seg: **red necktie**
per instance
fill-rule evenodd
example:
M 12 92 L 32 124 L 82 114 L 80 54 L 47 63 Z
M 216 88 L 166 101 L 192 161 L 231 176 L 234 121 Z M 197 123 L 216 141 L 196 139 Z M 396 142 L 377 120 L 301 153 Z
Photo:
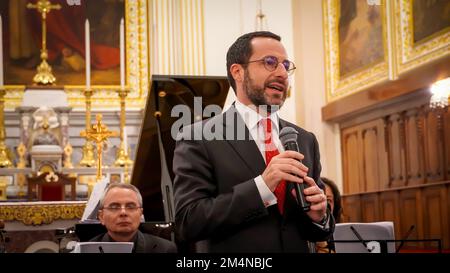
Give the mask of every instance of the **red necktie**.
M 273 157 L 279 154 L 279 152 L 274 143 L 272 137 L 272 123 L 270 118 L 262 119 L 262 123 L 265 130 L 265 140 L 264 138 L 265 146 L 265 151 L 266 165 L 268 165 Z M 274 193 L 277 199 L 277 202 L 280 213 L 283 214 L 284 210 L 284 205 L 286 190 L 286 183 L 283 179 L 275 189 Z

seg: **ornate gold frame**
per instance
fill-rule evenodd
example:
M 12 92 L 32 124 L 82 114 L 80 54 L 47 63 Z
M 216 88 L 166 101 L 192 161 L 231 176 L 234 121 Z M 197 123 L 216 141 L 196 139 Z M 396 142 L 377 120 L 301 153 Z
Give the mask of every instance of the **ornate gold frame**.
M 140 108 L 144 107 L 149 85 L 149 64 L 148 25 L 148 2 L 145 0 L 126 0 L 125 5 L 126 20 L 125 24 L 126 30 L 126 78 L 127 86 L 130 90 L 127 100 L 127 107 Z M 93 108 L 119 108 L 120 100 L 116 92 L 121 86 L 110 85 L 104 86 L 92 86 L 94 93 L 92 100 L 92 104 Z M 11 109 L 20 105 L 25 87 L 24 85 L 6 85 L 7 94 L 5 100 L 5 107 Z M 76 108 L 84 108 L 85 100 L 83 93 L 84 85 L 72 85 L 63 87 L 67 92 L 70 106 Z
M 389 77 L 389 60 L 388 50 L 389 46 L 388 39 L 388 8 L 385 0 L 380 1 L 382 12 L 382 20 L 384 57 L 383 61 L 374 64 L 367 67 L 363 67 L 343 78 L 340 77 L 339 64 L 340 57 L 339 52 L 339 34 L 338 30 L 340 7 L 340 1 L 336 0 L 323 0 L 323 22 L 325 50 L 326 81 L 327 101 L 330 102 L 359 91 L 380 82 L 387 80 Z
M 25 225 L 37 225 L 50 224 L 56 220 L 64 220 L 81 219 L 87 202 L 77 201 L 75 202 L 36 202 L 12 204 L 13 203 L 0 204 L 0 219 L 7 221 L 17 221 L 21 222 Z
M 408 71 L 421 65 L 430 62 L 439 58 L 450 54 L 450 28 L 447 28 L 435 34 L 414 45 L 413 0 L 396 0 L 394 1 L 396 41 L 395 46 L 397 54 L 396 63 L 397 61 L 397 69 L 399 74 L 403 72 Z

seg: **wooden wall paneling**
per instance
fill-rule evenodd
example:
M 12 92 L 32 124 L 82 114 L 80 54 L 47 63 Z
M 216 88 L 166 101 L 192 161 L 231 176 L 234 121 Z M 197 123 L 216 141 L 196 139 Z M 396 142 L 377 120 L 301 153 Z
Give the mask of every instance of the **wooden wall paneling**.
M 363 158 L 363 173 L 364 191 L 374 191 L 379 189 L 378 167 L 377 154 L 377 127 L 369 127 L 362 130 L 361 138 L 362 142 L 362 148 L 361 150 Z
M 380 210 L 378 193 L 372 193 L 370 194 L 365 194 L 360 196 L 362 213 L 362 222 L 375 222 L 380 221 L 381 217 L 380 216 Z
M 425 153 L 425 165 L 426 181 L 427 183 L 431 182 L 442 181 L 444 176 L 444 154 L 442 116 L 436 113 L 438 112 L 427 109 L 425 111 L 424 133 Z
M 343 193 L 347 194 L 357 193 L 363 190 L 360 184 L 362 179 L 361 173 L 363 173 L 362 166 L 360 158 L 360 139 L 359 134 L 358 127 L 353 127 L 342 130 L 342 147 L 343 169 L 344 180 L 343 189 Z
M 450 216 L 449 218 L 448 214 L 450 214 L 450 183 L 447 183 L 445 188 L 446 192 L 447 208 L 447 213 L 448 211 L 447 217 L 447 230 L 445 232 L 448 234 L 450 234 Z M 447 245 L 447 248 L 450 248 L 450 246 Z M 450 242 L 449 243 L 450 245 Z
M 407 185 L 411 186 L 414 185 L 419 185 L 425 183 L 424 164 L 424 154 L 423 131 L 423 116 L 419 108 L 413 108 L 405 112 L 405 134 L 406 148 L 405 150 Z
M 362 222 L 361 204 L 359 195 L 352 195 L 350 196 L 343 196 L 342 199 L 343 207 L 343 211 L 342 222 Z
M 385 148 L 385 142 L 384 123 L 382 119 L 378 119 L 361 125 L 362 133 L 361 141 L 363 145 L 361 150 L 363 155 L 363 179 L 365 191 L 377 191 L 384 188 L 388 180 L 388 175 L 387 154 Z
M 341 132 L 344 181 L 343 194 L 343 222 L 354 222 L 394 221 L 396 239 L 402 239 L 413 225 L 415 227 L 407 239 L 418 239 L 441 238 L 444 249 L 450 249 L 450 109 L 430 110 L 428 105 L 429 93 L 416 100 L 408 99 L 407 101 L 392 102 L 382 111 L 378 108 L 360 115 L 356 114 L 341 120 Z M 430 244 L 409 242 L 403 247 L 430 247 Z
M 387 127 L 388 131 L 388 147 L 389 169 L 390 175 L 389 180 L 389 187 L 400 187 L 406 185 L 405 159 L 404 122 L 403 117 L 401 113 L 391 114 L 387 119 L 388 125 Z
M 421 204 L 424 212 L 423 217 L 424 238 L 429 239 L 441 239 L 443 248 L 450 248 L 449 239 L 449 226 L 448 222 L 449 214 L 447 203 L 447 191 L 445 186 L 439 185 L 438 186 L 428 187 L 422 189 L 422 200 Z M 424 245 L 431 248 L 435 248 L 438 246 L 434 243 L 428 243 Z
M 342 148 L 343 162 L 344 184 L 344 194 L 350 194 L 368 191 L 376 191 L 387 188 L 388 183 L 389 171 L 387 160 L 388 155 L 386 151 L 385 134 L 385 125 L 382 119 L 377 119 L 363 124 L 350 127 L 342 130 Z
M 450 180 L 450 108 L 447 108 L 445 113 L 443 122 L 444 124 L 444 136 L 445 156 L 445 180 Z
M 401 231 L 399 207 L 399 191 L 386 191 L 380 193 L 379 197 L 380 203 L 380 221 L 391 221 L 394 223 L 395 237 L 397 239 L 401 239 L 402 235 Z
M 416 189 L 408 189 L 400 191 L 399 196 L 399 209 L 401 217 L 400 224 L 400 234 L 406 234 L 410 227 L 415 226 L 409 237 L 409 239 L 423 239 L 423 228 L 421 207 L 420 200 L 420 190 Z M 423 243 L 409 243 L 408 246 L 416 246 L 423 247 Z

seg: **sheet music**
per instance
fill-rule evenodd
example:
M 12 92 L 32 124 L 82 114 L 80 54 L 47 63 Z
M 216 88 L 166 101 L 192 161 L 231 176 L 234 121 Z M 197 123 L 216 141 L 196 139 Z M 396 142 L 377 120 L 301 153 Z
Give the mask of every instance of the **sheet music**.
M 335 241 L 351 240 L 356 242 L 335 242 L 336 253 L 380 253 L 380 242 L 376 240 L 393 240 L 395 239 L 393 222 L 389 221 L 383 222 L 361 223 L 337 223 L 335 229 L 333 236 Z M 387 253 L 395 253 L 395 242 L 391 242 L 387 244 Z M 371 240 L 371 241 L 363 243 L 351 228 L 352 226 L 363 240 Z
M 87 203 L 83 215 L 81 219 L 81 222 L 97 221 L 97 211 L 98 213 L 100 199 L 105 189 L 109 183 L 108 179 L 105 177 L 100 181 L 95 184 L 93 190 Z
M 132 242 L 78 242 L 75 246 L 74 250 L 70 253 L 131 253 L 133 249 L 134 243 Z

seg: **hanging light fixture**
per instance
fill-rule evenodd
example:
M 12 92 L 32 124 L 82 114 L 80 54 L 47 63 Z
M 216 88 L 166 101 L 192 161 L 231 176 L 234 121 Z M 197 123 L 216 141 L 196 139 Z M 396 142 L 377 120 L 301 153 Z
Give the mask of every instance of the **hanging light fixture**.
M 444 108 L 448 107 L 450 98 L 450 76 L 449 78 L 443 79 L 436 82 L 430 87 L 430 91 L 432 95 L 431 99 L 430 100 L 430 107 L 434 109 L 439 108 Z

